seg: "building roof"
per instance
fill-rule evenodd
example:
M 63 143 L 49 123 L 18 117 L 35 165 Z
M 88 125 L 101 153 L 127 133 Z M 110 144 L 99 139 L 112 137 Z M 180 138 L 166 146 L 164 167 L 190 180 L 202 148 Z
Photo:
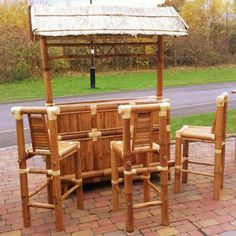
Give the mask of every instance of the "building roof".
M 77 5 L 73 6 L 63 5 L 54 5 L 50 6 L 44 5 L 33 5 L 30 10 L 32 33 L 37 36 L 70 36 L 93 35 L 128 35 L 137 36 L 141 35 L 148 36 L 161 35 L 180 36 L 184 36 L 188 35 L 188 26 L 175 10 L 171 7 L 157 7 L 153 8 L 110 6 L 88 5 Z

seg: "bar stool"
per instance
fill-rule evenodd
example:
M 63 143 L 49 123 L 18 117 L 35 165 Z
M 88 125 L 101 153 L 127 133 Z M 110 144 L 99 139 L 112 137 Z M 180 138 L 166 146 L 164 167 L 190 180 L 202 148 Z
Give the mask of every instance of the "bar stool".
M 187 183 L 189 173 L 200 175 L 208 176 L 214 178 L 214 183 L 213 200 L 219 200 L 220 196 L 220 188 L 223 187 L 224 168 L 225 158 L 225 147 L 226 129 L 227 113 L 228 93 L 223 93 L 216 98 L 216 112 L 215 119 L 213 123 L 212 127 L 198 126 L 190 126 L 186 125 L 176 132 L 176 145 L 175 168 L 175 179 L 174 192 L 179 194 L 180 190 L 180 178 L 182 173 L 182 182 Z M 201 162 L 189 159 L 189 141 L 206 142 L 215 144 L 215 157 L 213 163 L 205 162 Z M 188 169 L 188 164 L 196 164 L 214 167 L 214 173 L 201 172 Z M 182 144 L 183 146 L 183 155 L 182 152 Z
M 158 104 L 134 105 L 127 105 L 119 106 L 118 110 L 123 120 L 123 141 L 111 141 L 111 157 L 112 207 L 114 212 L 119 210 L 119 195 L 120 191 L 119 184 L 124 181 L 125 208 L 126 226 L 126 232 L 134 232 L 134 222 L 133 209 L 158 205 L 161 205 L 161 222 L 164 226 L 169 224 L 168 204 L 168 180 L 167 145 L 167 125 L 166 121 L 167 113 L 169 110 L 169 103 L 160 103 Z M 143 180 L 144 203 L 133 204 L 133 179 L 136 176 Z M 159 144 L 153 142 L 153 135 L 154 113 L 158 112 L 159 122 Z M 160 171 L 160 188 L 151 183 L 150 178 L 150 173 Z M 133 165 L 134 157 L 141 154 L 143 156 L 142 165 L 138 167 Z M 160 195 L 160 200 L 150 201 L 150 187 Z M 119 172 L 118 168 L 120 159 L 124 164 L 124 179 L 119 178 Z M 151 164 L 150 161 L 154 153 L 159 154 L 160 162 Z M 131 119 L 133 122 L 133 126 L 131 126 Z
M 57 116 L 60 112 L 58 107 L 39 108 L 15 107 L 11 109 L 16 121 L 17 140 L 18 148 L 18 157 L 20 180 L 21 194 L 23 214 L 24 226 L 27 227 L 31 226 L 30 207 L 52 209 L 55 211 L 56 231 L 62 231 L 64 228 L 63 218 L 62 201 L 66 198 L 74 191 L 76 191 L 77 201 L 77 205 L 79 209 L 83 208 L 83 195 L 82 184 L 81 161 L 79 155 L 79 142 L 59 142 L 57 136 Z M 47 175 L 46 182 L 32 192 L 30 194 L 28 183 L 29 174 L 42 174 Z M 62 161 L 68 158 L 74 158 L 75 175 L 61 176 L 60 166 Z M 27 160 L 33 158 L 39 157 L 39 155 L 45 156 L 46 164 L 46 168 L 32 168 L 27 166 Z M 23 116 L 28 115 L 29 126 L 32 144 L 30 145 L 33 147 L 27 150 L 25 147 L 25 140 Z M 48 203 L 36 202 L 30 199 L 45 188 L 47 186 L 48 194 Z M 72 187 L 62 194 L 61 189 L 61 181 L 71 183 Z

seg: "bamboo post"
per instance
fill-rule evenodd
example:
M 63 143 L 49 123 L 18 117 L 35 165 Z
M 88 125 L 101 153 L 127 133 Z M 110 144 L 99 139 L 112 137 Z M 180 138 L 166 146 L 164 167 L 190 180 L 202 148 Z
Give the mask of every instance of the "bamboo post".
M 98 139 L 96 138 L 94 139 L 93 137 L 92 144 L 92 150 L 93 154 L 94 164 L 95 169 L 98 168 L 99 168 L 99 159 L 98 161 L 99 157 L 99 148 Z M 91 110 L 91 129 L 93 130 L 97 130 L 97 107 L 96 105 L 92 105 L 90 106 Z
M 168 196 L 168 170 L 167 149 L 166 151 L 167 143 L 167 135 L 166 128 L 167 124 L 166 120 L 167 114 L 167 106 L 163 106 L 162 108 L 161 106 L 161 110 L 159 113 L 159 123 L 160 131 L 159 129 L 160 155 L 160 164 L 162 168 L 160 175 L 161 196 L 162 205 L 161 206 L 161 213 L 162 211 L 161 218 L 161 222 L 164 226 L 169 224 L 169 215 Z
M 214 174 L 214 184 L 213 199 L 215 200 L 219 200 L 220 196 L 220 190 L 222 182 L 221 177 L 222 179 L 222 134 L 223 124 L 224 116 L 223 118 L 224 111 L 223 113 L 224 107 L 224 97 L 222 96 L 218 96 L 216 99 L 216 103 L 217 107 L 216 111 L 216 115 L 215 142 L 215 155 Z
M 223 121 L 223 132 L 222 136 L 223 134 L 222 141 L 222 171 L 221 184 L 221 188 L 223 188 L 224 181 L 224 177 L 225 161 L 225 153 L 226 143 L 225 145 L 226 139 L 226 132 L 227 120 L 227 116 L 228 100 L 228 93 L 224 93 L 222 94 L 226 97 L 224 97 L 224 105 L 223 118 L 224 116 Z
M 157 70 L 157 99 L 162 99 L 163 95 L 163 79 L 164 61 L 164 41 L 163 36 L 158 36 L 158 40 L 157 45 L 158 51 Z
M 51 86 L 51 75 L 49 65 L 48 50 L 46 40 L 44 37 L 40 37 L 40 46 L 41 56 L 43 71 L 43 75 L 46 92 L 46 103 L 48 106 L 53 105 L 52 84 Z
M 16 123 L 17 144 L 18 148 L 18 157 L 19 169 L 22 170 L 26 170 L 27 168 L 26 156 L 25 149 L 25 143 L 24 130 L 23 117 L 21 113 L 21 109 L 22 108 L 18 107 L 16 108 L 12 108 L 12 112 L 15 117 Z M 20 182 L 21 196 L 22 204 L 23 218 L 24 226 L 26 227 L 30 227 L 31 223 L 30 211 L 29 202 L 29 195 L 28 182 L 27 173 L 20 173 Z
M 61 191 L 60 170 L 59 156 L 58 151 L 57 122 L 57 116 L 60 112 L 59 108 L 57 107 L 48 107 L 47 110 L 48 116 L 48 120 L 50 133 L 51 141 L 50 145 L 51 149 L 51 153 L 52 169 L 53 173 L 52 177 L 54 196 L 55 209 L 56 227 L 56 231 L 60 231 L 64 230 L 63 215 L 62 206 Z
M 48 197 L 48 203 L 53 204 L 54 204 L 53 193 L 53 186 L 51 176 L 47 174 L 47 179 L 48 183 L 47 187 Z M 46 169 L 50 169 L 52 168 L 50 158 L 51 158 L 50 155 L 45 155 L 46 159 Z
M 235 160 L 236 160 L 236 122 L 235 122 L 235 153 L 234 152 Z M 232 90 L 231 92 L 233 93 L 236 93 L 236 90 Z M 236 121 L 236 120 L 235 120 Z
M 188 170 L 188 165 L 189 149 L 189 141 L 187 140 L 183 140 L 183 156 L 185 160 L 183 163 L 182 167 L 184 170 Z M 187 172 L 183 172 L 182 175 L 182 183 L 187 183 L 188 181 L 188 174 Z
M 175 154 L 175 176 L 174 189 L 174 193 L 179 193 L 180 191 L 180 185 L 181 169 L 182 168 L 181 161 L 181 132 L 180 130 L 176 132 L 176 137 Z
M 112 192 L 112 208 L 113 212 L 115 212 L 119 210 L 119 181 L 118 164 L 117 158 L 116 156 L 112 146 L 112 141 L 111 144 L 111 174 Z
M 131 148 L 130 141 L 131 137 L 130 132 L 130 117 L 128 118 L 123 118 L 122 116 L 123 120 L 123 133 L 124 157 L 124 181 L 125 201 L 125 207 L 126 227 L 126 231 L 129 232 L 133 232 L 134 230 L 133 207 L 133 194 L 132 177 L 133 179 L 132 173 L 131 152 Z
M 75 174 L 75 176 L 76 180 L 77 180 L 81 181 L 80 185 L 77 189 L 76 191 L 77 201 L 77 205 L 78 209 L 83 209 L 83 192 L 82 175 L 82 170 L 81 159 L 79 153 L 80 155 L 80 151 L 79 146 L 75 154 L 74 155 Z
M 143 183 L 143 196 L 144 202 L 149 202 L 150 200 L 150 188 L 149 184 L 150 178 L 150 173 L 151 172 L 147 171 L 143 173 L 144 180 Z M 149 167 L 149 163 L 152 157 L 153 153 L 154 152 L 150 152 L 148 153 L 144 153 L 146 154 L 142 157 L 144 158 L 143 163 L 143 167 L 146 168 L 144 167 Z

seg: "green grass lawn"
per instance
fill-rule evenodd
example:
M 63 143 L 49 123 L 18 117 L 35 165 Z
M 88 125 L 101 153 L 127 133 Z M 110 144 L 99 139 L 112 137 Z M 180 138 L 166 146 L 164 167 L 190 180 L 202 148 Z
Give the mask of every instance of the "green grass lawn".
M 67 96 L 84 94 L 109 92 L 114 91 L 131 90 L 155 88 L 156 84 L 156 71 L 152 70 L 148 70 L 146 71 L 118 72 L 108 73 L 97 73 L 96 82 L 96 89 L 90 89 L 89 75 L 72 75 L 70 74 L 62 76 L 55 76 L 52 83 L 54 96 Z M 187 68 L 169 69 L 165 70 L 164 86 L 178 86 L 200 84 L 236 81 L 236 65 L 228 65 L 226 66 L 204 68 Z M 9 83 L 0 84 L 0 102 L 27 99 L 44 98 L 45 96 L 43 78 L 38 78 L 20 82 L 20 81 Z
M 176 131 L 182 127 L 184 125 L 188 125 L 207 126 L 212 126 L 212 125 L 214 118 L 215 113 L 205 113 L 207 114 L 191 115 L 193 116 L 180 117 L 176 118 L 172 117 L 171 120 L 171 139 L 175 139 L 175 135 Z M 236 117 L 235 110 L 229 110 L 227 114 L 227 133 L 234 133 L 235 131 L 235 123 Z

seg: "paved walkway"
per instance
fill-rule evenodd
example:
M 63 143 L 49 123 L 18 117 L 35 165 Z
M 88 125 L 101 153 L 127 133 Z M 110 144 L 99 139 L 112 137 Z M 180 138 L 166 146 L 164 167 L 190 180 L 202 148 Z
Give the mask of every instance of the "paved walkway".
M 64 211 L 65 231 L 61 233 L 55 233 L 54 218 L 52 211 L 41 209 L 31 209 L 32 219 L 32 227 L 23 229 L 20 197 L 16 147 L 0 148 L 0 234 L 4 236 L 7 235 L 38 235 L 42 236 L 55 235 L 70 235 L 75 236 L 84 235 L 105 235 L 109 236 L 116 235 L 126 235 L 124 229 L 124 211 L 123 204 L 121 204 L 121 211 L 114 214 L 111 211 L 111 189 L 109 183 L 97 185 L 86 186 L 84 192 L 85 202 L 85 210 L 78 210 L 76 207 L 75 196 L 65 200 L 63 205 Z M 136 232 L 132 235 L 161 235 L 165 236 L 174 235 L 190 235 L 194 236 L 203 235 L 214 235 L 229 236 L 236 235 L 236 162 L 234 159 L 234 139 L 227 140 L 227 149 L 225 173 L 225 183 L 224 188 L 221 193 L 221 201 L 216 201 L 212 200 L 212 179 L 206 177 L 189 175 L 189 184 L 182 184 L 180 194 L 173 194 L 173 180 L 169 182 L 170 225 L 167 227 L 160 226 L 160 210 L 156 207 L 140 209 L 136 211 L 135 218 Z M 213 147 L 208 144 L 193 143 L 190 147 L 190 153 L 202 160 L 212 157 L 213 152 Z M 139 192 L 139 182 L 135 187 L 135 200 L 141 199 L 141 195 Z M 31 188 L 41 180 L 38 177 L 30 181 Z M 42 192 L 39 196 L 41 201 L 45 200 L 46 192 Z M 42 163 L 31 161 L 33 165 Z M 173 155 L 174 147 L 172 147 L 172 157 Z M 211 167 L 203 167 L 207 169 Z

